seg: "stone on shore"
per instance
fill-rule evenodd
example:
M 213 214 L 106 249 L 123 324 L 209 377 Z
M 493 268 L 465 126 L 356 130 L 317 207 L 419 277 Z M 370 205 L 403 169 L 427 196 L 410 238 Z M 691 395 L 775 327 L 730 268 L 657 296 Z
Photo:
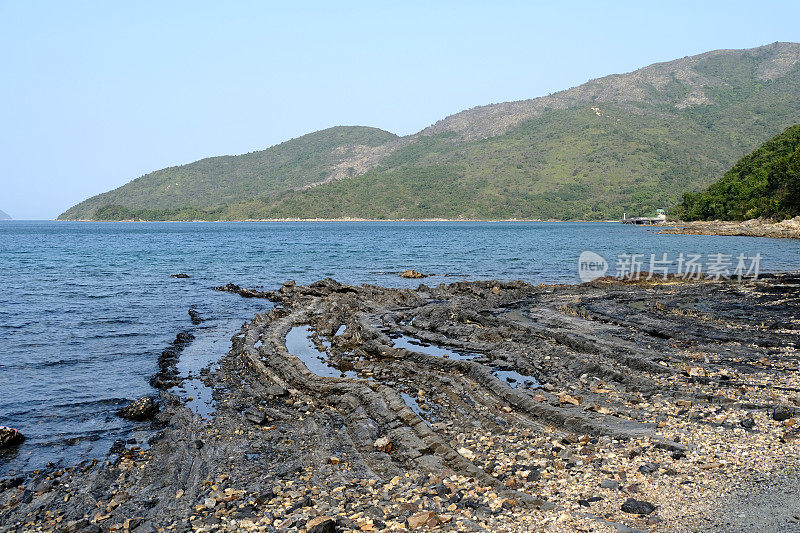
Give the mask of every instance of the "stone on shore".
M 153 397 L 143 397 L 131 403 L 118 411 L 118 415 L 125 419 L 135 421 L 143 421 L 148 420 L 155 416 L 159 411 L 159 405 Z
M 407 524 L 409 529 L 417 529 L 425 525 L 430 521 L 435 518 L 435 513 L 432 511 L 424 511 L 415 514 L 407 518 Z
M 335 533 L 337 530 L 337 522 L 335 518 L 331 516 L 319 516 L 309 521 L 307 525 L 307 533 Z
M 655 506 L 648 502 L 638 500 L 630 498 L 622 504 L 621 509 L 624 512 L 631 514 L 646 515 L 651 513 L 655 510 Z

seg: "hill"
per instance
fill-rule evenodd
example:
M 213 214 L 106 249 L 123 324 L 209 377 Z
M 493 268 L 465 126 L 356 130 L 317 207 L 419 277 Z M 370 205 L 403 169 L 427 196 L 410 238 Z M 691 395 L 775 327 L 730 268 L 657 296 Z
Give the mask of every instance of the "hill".
M 742 158 L 718 181 L 713 184 L 704 192 L 684 194 L 682 203 L 676 208 L 674 215 L 684 220 L 735 220 L 739 221 L 763 217 L 779 220 L 800 216 L 800 124 L 789 128 L 771 139 L 750 154 Z
M 394 134 L 374 128 L 362 127 L 335 127 L 306 135 L 263 150 L 236 156 L 224 156 L 208 158 L 186 165 L 171 167 L 144 175 L 119 188 L 91 198 L 75 206 L 60 216 L 59 219 L 123 220 L 132 218 L 155 219 L 171 219 L 216 218 L 229 212 L 230 207 L 245 198 L 270 196 L 294 188 L 325 181 L 331 168 L 368 147 L 382 146 L 398 137 Z
M 621 217 L 623 211 L 642 214 L 678 203 L 682 191 L 704 189 L 743 155 L 788 126 L 800 121 L 800 44 L 776 43 L 748 50 L 719 50 L 593 80 L 574 88 L 540 98 L 478 107 L 452 115 L 413 135 L 398 137 L 378 129 L 340 128 L 325 130 L 252 154 L 206 160 L 149 174 L 109 193 L 89 199 L 63 214 L 60 218 L 237 219 L 286 218 L 525 218 L 600 219 Z
M 8 215 L 8 214 L 1 210 L 0 211 L 0 220 L 10 220 L 13 218 Z

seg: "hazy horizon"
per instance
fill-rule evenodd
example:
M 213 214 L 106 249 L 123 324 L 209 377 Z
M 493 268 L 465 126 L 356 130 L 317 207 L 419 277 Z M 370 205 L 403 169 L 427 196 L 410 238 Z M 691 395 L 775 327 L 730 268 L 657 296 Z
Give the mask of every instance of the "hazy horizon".
M 150 171 L 214 156 L 254 151 L 336 124 L 373 126 L 401 135 L 412 134 L 448 115 L 478 105 L 533 98 L 579 85 L 591 79 L 721 48 L 750 48 L 778 41 L 800 42 L 800 6 L 789 2 L 688 4 L 643 7 L 629 2 L 599 9 L 586 1 L 536 7 L 509 1 L 486 8 L 476 3 L 443 2 L 433 7 L 418 2 L 387 6 L 356 3 L 335 6 L 319 3 L 277 7 L 247 2 L 219 6 L 209 3 L 112 5 L 90 2 L 77 5 L 0 2 L 0 42 L 6 80 L 1 89 L 4 123 L 0 153 L 2 184 L 0 209 L 16 219 L 51 219 L 81 200 L 119 186 Z

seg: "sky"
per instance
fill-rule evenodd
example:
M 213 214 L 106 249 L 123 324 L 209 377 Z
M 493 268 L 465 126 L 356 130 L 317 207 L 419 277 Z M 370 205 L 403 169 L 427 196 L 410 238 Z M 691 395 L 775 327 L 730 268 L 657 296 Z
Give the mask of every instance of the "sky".
M 372 125 L 402 135 L 414 133 L 448 115 L 478 105 L 543 96 L 609 74 L 631 71 L 650 64 L 722 48 L 750 48 L 778 41 L 800 42 L 800 1 L 613 2 L 514 2 L 508 1 L 346 2 L 143 1 L 117 2 L 0 0 L 0 209 L 18 219 L 52 219 L 81 200 L 119 186 L 147 172 L 212 156 L 256 151 L 306 133 L 337 125 Z

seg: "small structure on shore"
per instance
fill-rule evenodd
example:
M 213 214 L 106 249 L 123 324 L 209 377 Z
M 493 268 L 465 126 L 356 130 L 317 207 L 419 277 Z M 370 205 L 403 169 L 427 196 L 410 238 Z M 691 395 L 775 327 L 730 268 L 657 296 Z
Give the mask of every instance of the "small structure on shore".
M 656 209 L 656 217 L 642 217 L 628 218 L 626 213 L 623 214 L 623 217 L 620 222 L 623 224 L 648 225 L 653 225 L 665 222 L 666 220 L 666 215 L 664 209 Z

